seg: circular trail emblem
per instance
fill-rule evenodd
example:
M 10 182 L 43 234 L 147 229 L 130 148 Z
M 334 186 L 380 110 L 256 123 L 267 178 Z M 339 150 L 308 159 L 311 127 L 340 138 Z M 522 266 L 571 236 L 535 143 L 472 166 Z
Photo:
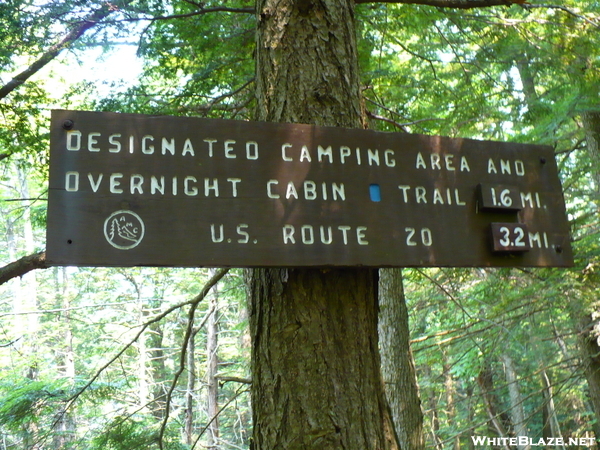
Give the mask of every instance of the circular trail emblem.
M 112 213 L 104 222 L 104 235 L 109 244 L 118 249 L 127 250 L 136 247 L 143 239 L 145 231 L 145 227 L 143 222 L 139 215 L 131 211 L 125 210 L 121 210 Z

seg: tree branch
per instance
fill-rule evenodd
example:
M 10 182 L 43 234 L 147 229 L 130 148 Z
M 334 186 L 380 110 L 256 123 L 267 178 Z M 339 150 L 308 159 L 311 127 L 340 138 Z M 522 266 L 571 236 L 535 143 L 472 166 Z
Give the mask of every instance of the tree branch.
M 108 3 L 104 3 L 102 7 L 89 15 L 81 21 L 76 23 L 63 39 L 58 43 L 52 46 L 40 57 L 26 69 L 17 75 L 0 89 L 0 99 L 4 98 L 11 92 L 23 84 L 32 76 L 40 70 L 85 33 L 89 29 L 96 25 L 111 13 L 117 10 Z M 127 0 L 125 4 L 131 3 L 132 0 Z
M 230 382 L 235 382 L 243 384 L 252 384 L 252 380 L 248 378 L 239 377 L 235 376 L 230 376 L 218 375 L 215 377 L 219 382 L 223 383 Z
M 193 450 L 195 449 L 200 439 L 212 423 L 225 409 L 227 407 L 242 394 L 249 391 L 240 387 L 231 399 L 228 400 L 207 423 L 202 429 L 199 434 L 191 448 Z
M 173 393 L 177 385 L 179 379 L 186 367 L 186 361 L 187 349 L 190 341 L 193 337 L 194 327 L 194 318 L 196 310 L 199 304 L 208 294 L 213 287 L 229 270 L 228 268 L 222 268 L 217 271 L 204 287 L 201 292 L 194 300 L 190 302 L 190 309 L 188 313 L 188 322 L 182 344 L 181 348 L 179 369 L 175 373 L 170 387 L 166 396 L 166 402 L 164 415 L 164 419 L 160 428 L 158 441 L 159 449 L 163 450 L 163 440 L 170 414 L 171 401 Z
M 431 121 L 441 120 L 443 119 L 433 118 L 421 119 L 415 120 L 410 122 L 402 123 L 397 122 L 390 118 L 384 116 L 378 115 L 368 110 L 367 111 L 367 116 L 370 118 L 388 123 L 400 129 L 404 132 L 408 133 L 409 131 L 405 128 L 408 126 L 417 124 L 422 122 Z
M 408 133 L 408 130 L 401 124 L 397 122 L 392 119 L 382 116 L 376 114 L 368 110 L 367 111 L 367 116 L 372 119 L 382 121 L 391 124 L 406 133 Z
M 197 296 L 191 300 L 186 301 L 176 304 L 149 320 L 142 324 L 138 333 L 107 362 L 101 367 L 100 367 L 88 382 L 70 397 L 67 401 L 57 420 L 60 420 L 61 415 L 65 415 L 75 401 L 95 382 L 106 369 L 123 355 L 142 335 L 149 326 L 160 321 L 173 312 L 186 306 L 191 305 L 195 309 L 198 305 L 206 296 L 212 288 L 222 277 L 226 275 L 229 270 L 228 268 L 222 268 L 217 271 L 212 278 L 210 278 Z M 187 338 L 184 341 L 187 347 Z
M 0 269 L 0 285 L 1 285 L 13 278 L 22 276 L 30 271 L 37 269 L 43 269 L 50 268 L 46 261 L 46 253 L 44 251 L 38 253 L 26 256 L 5 266 Z
M 589 19 L 583 15 L 579 14 L 572 10 L 564 6 L 557 5 L 543 4 L 540 5 L 536 4 L 527 4 L 523 6 L 527 9 L 541 8 L 554 9 L 560 10 L 577 18 L 580 19 L 597 28 L 600 28 L 600 24 Z
M 527 3 L 523 0 L 355 0 L 355 3 L 359 4 L 368 3 L 389 3 L 412 4 L 431 6 L 446 8 L 469 9 L 473 8 L 497 6 L 509 6 L 513 4 L 522 4 Z
M 224 7 L 204 8 L 199 6 L 199 10 L 188 13 L 168 15 L 164 16 L 142 17 L 133 17 L 116 20 L 113 22 L 137 22 L 146 21 L 151 22 L 165 20 L 169 20 L 193 17 L 219 12 L 251 14 L 255 14 L 255 8 L 234 8 Z

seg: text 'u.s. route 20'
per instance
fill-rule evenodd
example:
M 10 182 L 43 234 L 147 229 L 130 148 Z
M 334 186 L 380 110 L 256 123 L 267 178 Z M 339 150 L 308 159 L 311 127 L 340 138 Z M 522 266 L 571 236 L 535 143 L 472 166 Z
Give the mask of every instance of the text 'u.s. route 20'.
M 53 264 L 124 266 L 139 265 L 170 266 L 373 266 L 569 266 L 572 260 L 565 209 L 552 149 L 543 146 L 286 124 L 54 110 L 51 128 L 51 159 L 48 230 L 48 260 Z

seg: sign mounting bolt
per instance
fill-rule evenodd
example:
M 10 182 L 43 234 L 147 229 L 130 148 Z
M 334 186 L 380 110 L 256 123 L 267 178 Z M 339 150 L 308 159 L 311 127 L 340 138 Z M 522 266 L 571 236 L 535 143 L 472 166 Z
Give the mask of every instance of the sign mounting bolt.
M 63 128 L 66 130 L 70 130 L 72 129 L 74 125 L 74 121 L 69 119 L 68 119 L 63 122 Z

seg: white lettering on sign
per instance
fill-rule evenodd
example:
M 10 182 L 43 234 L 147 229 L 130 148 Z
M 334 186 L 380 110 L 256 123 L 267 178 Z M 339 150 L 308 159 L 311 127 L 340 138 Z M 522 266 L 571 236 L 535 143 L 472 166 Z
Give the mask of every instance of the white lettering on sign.
M 524 208 L 528 206 L 531 208 L 542 208 L 542 202 L 541 204 L 540 194 L 536 192 L 521 192 L 520 197 L 521 195 L 521 203 Z
M 153 136 L 149 135 L 145 135 L 142 139 L 142 145 L 141 149 L 142 153 L 147 154 L 152 154 L 154 153 Z
M 282 227 L 282 242 L 285 244 L 298 244 L 311 245 L 318 243 L 328 245 L 332 244 L 335 240 L 340 241 L 344 245 L 349 245 L 351 241 L 362 246 L 366 246 L 370 244 L 366 238 L 367 226 L 359 226 L 355 228 L 353 233 L 351 233 L 353 227 L 347 225 L 331 226 L 314 226 L 309 224 L 298 226 L 287 224 Z
M 85 138 L 80 130 L 69 130 L 66 135 L 66 150 L 71 151 L 87 150 L 91 152 L 98 152 L 107 151 L 111 153 L 120 153 L 123 149 L 123 139 L 127 144 L 128 153 L 133 154 L 140 152 L 145 155 L 176 155 L 196 157 L 195 146 L 190 138 L 181 139 L 163 136 L 157 137 L 150 134 L 143 135 L 140 139 L 133 135 L 125 137 L 120 133 L 105 134 L 98 132 L 89 132 Z M 242 155 L 248 160 L 257 160 L 259 156 L 259 147 L 257 141 L 248 141 L 243 144 L 231 139 L 226 139 L 221 142 L 216 139 L 206 138 L 201 141 L 204 145 L 209 158 L 213 158 L 217 154 L 221 154 L 227 159 L 238 159 L 238 153 Z M 160 154 L 157 150 L 160 141 Z M 196 142 L 197 146 L 200 147 L 200 143 Z
M 424 228 L 420 229 L 420 231 L 412 227 L 405 227 L 406 236 L 406 240 L 405 242 L 407 246 L 412 247 L 416 246 L 421 245 L 428 247 L 433 244 L 432 231 L 428 228 Z
M 300 184 L 296 184 L 290 180 L 285 186 L 285 192 L 278 192 L 281 188 L 279 187 L 280 181 L 272 179 L 266 183 L 267 197 L 273 199 L 286 198 L 284 199 L 325 200 L 330 199 L 336 201 L 346 201 L 346 193 L 344 183 L 340 183 L 332 182 L 333 183 L 322 182 L 319 184 L 310 180 L 306 180 Z
M 110 185 L 109 189 L 111 194 L 122 194 L 124 190 L 120 187 L 121 185 L 121 180 L 124 174 L 120 173 L 112 173 L 110 176 L 110 182 L 109 180 Z
M 237 143 L 236 142 L 235 140 L 226 140 L 224 143 L 225 157 L 229 159 L 233 159 L 237 158 L 236 154 L 234 152 L 233 144 Z
M 85 191 L 89 187 L 93 193 L 103 192 L 102 187 L 111 194 L 121 194 L 125 193 L 142 195 L 146 193 L 153 195 L 164 195 L 168 193 L 176 197 L 180 192 L 189 197 L 194 197 L 202 194 L 206 197 L 239 197 L 239 186 L 242 182 L 242 178 L 228 178 L 224 179 L 214 178 L 206 178 L 199 180 L 191 175 L 183 177 L 147 176 L 140 174 L 127 175 L 122 173 L 111 173 L 106 176 L 102 173 L 89 173 L 82 179 L 88 182 L 81 185 L 81 178 L 79 172 L 75 171 L 65 172 L 65 191 L 71 192 Z M 203 191 L 198 188 L 199 182 L 203 187 Z M 166 188 L 170 185 L 170 191 Z
M 184 188 L 184 194 L 188 196 L 198 196 L 198 188 L 196 187 L 197 179 L 192 176 L 185 177 L 183 182 Z M 207 179 L 205 179 L 205 196 L 208 196 L 206 189 Z M 215 196 L 219 197 L 218 196 L 218 189 Z
M 99 152 L 100 148 L 96 147 L 96 144 L 98 144 L 98 140 L 96 138 L 102 135 L 99 133 L 89 133 L 88 136 L 88 150 L 91 152 Z
M 210 231 L 211 241 L 214 243 L 231 243 L 246 244 L 251 243 L 256 244 L 258 239 L 251 239 L 251 236 L 249 232 L 249 225 L 244 223 L 235 226 L 235 232 L 227 229 L 225 224 L 214 224 L 210 224 Z
M 518 176 L 525 176 L 525 166 L 523 160 L 515 160 L 513 161 L 505 159 L 500 159 L 496 161 L 492 158 L 488 158 L 487 170 L 488 174 L 512 175 L 513 173 Z
M 392 168 L 396 166 L 395 155 L 394 150 L 388 149 L 381 151 L 378 149 L 362 149 L 357 146 L 354 150 L 347 146 L 342 146 L 338 147 L 317 145 L 315 150 L 311 151 L 307 145 L 303 145 L 295 148 L 293 144 L 289 143 L 284 143 L 281 147 L 281 159 L 286 162 L 292 162 L 296 161 L 304 163 L 310 163 L 314 160 L 319 162 L 332 164 L 339 163 L 343 165 L 354 163 L 358 165 L 366 164 L 370 166 L 386 166 Z M 316 159 L 314 156 L 316 152 Z
M 206 198 L 208 202 L 174 202 L 179 205 L 197 206 L 201 233 L 206 241 L 224 247 L 257 243 L 256 237 L 268 236 L 267 248 L 277 246 L 309 255 L 316 250 L 332 252 L 338 246 L 345 246 L 344 253 L 370 246 L 371 251 L 389 253 L 398 249 L 422 259 L 427 255 L 438 255 L 430 249 L 455 233 L 458 238 L 464 229 L 471 236 L 478 232 L 471 225 L 486 220 L 490 212 L 515 212 L 530 208 L 518 217 L 534 226 L 554 203 L 547 202 L 546 184 L 535 182 L 536 168 L 523 153 L 490 152 L 480 157 L 466 145 L 462 151 L 456 146 L 403 145 L 394 139 L 352 140 L 353 134 L 336 134 L 336 141 L 327 139 L 325 134 L 291 133 L 278 142 L 265 144 L 273 135 L 236 133 L 236 128 L 215 127 L 204 134 L 190 131 L 188 136 L 180 133 L 186 129 L 141 127 L 130 131 L 120 127 L 105 133 L 97 130 L 102 126 L 93 123 L 86 131 L 70 130 L 63 133 L 62 150 L 66 162 L 58 179 L 67 193 L 93 194 L 119 202 L 130 202 L 126 196 Z M 526 227 L 497 226 L 496 240 L 505 252 L 523 251 L 529 247 L 549 253 L 551 249 L 559 253 L 552 227 L 532 232 Z M 460 213 L 477 215 L 475 220 L 464 225 Z M 213 203 L 213 199 L 242 198 L 241 202 Z M 268 159 L 256 164 L 248 162 L 259 160 L 259 145 Z M 132 204 L 142 203 L 143 199 L 134 198 Z M 544 165 L 546 157 L 537 157 Z
M 190 139 L 186 139 L 184 143 L 182 152 L 182 156 L 190 155 L 195 157 L 195 153 L 191 142 Z M 175 148 L 174 139 L 172 139 L 171 144 L 169 147 L 169 151 L 171 155 L 175 155 Z M 166 148 L 163 144 L 163 149 L 162 154 L 166 154 L 165 149 Z M 163 142 L 164 144 L 165 139 L 163 137 Z
M 471 170 L 468 161 L 465 156 L 461 156 L 457 164 L 454 154 L 446 154 L 442 155 L 437 153 L 431 153 L 428 158 L 424 157 L 422 153 L 418 152 L 416 159 L 415 169 L 420 169 L 443 170 L 451 171 L 470 172 Z
M 328 146 L 326 149 L 319 145 L 317 147 L 317 153 L 318 161 L 322 163 L 324 158 L 327 157 L 329 163 L 333 163 L 333 151 L 331 146 Z
M 504 247 L 514 246 L 515 247 L 526 247 L 526 244 L 524 240 L 525 236 L 525 230 L 521 227 L 516 227 L 512 230 L 507 227 L 500 227 L 499 231 L 501 234 L 499 241 L 500 245 Z M 511 230 L 514 234 L 514 237 L 511 233 Z
M 281 151 L 282 159 L 283 161 L 287 161 L 289 162 L 293 161 L 293 159 L 287 155 L 286 151 L 287 149 L 292 147 L 292 144 L 286 143 L 284 143 L 281 147 Z
M 415 203 L 420 204 L 447 205 L 465 206 L 466 204 L 458 189 L 459 188 L 435 188 L 432 190 L 428 190 L 424 187 L 418 186 L 413 189 L 413 187 L 406 185 L 399 185 L 398 187 L 402 193 L 402 199 L 404 203 L 410 203 L 413 198 Z
M 143 188 L 142 186 L 144 178 L 140 175 L 139 174 L 135 174 L 131 176 L 130 181 L 130 192 L 132 193 L 143 194 Z M 90 185 L 91 183 L 93 189 L 92 181 L 90 179 Z
M 88 179 L 93 192 L 95 193 L 99 190 L 100 184 L 103 178 L 103 174 L 101 173 L 99 174 L 97 179 L 95 180 L 94 181 L 93 175 L 94 174 L 88 173 Z M 133 182 L 132 180 L 132 184 L 133 186 Z M 132 178 L 133 180 L 133 175 Z
M 72 130 L 67 132 L 66 137 L 66 147 L 68 151 L 78 151 L 81 147 L 81 139 L 82 135 L 80 131 L 76 130 Z
M 120 139 L 122 135 L 120 134 L 112 134 L 114 135 L 110 135 L 108 140 L 111 145 L 108 150 L 111 153 L 118 153 L 120 152 L 122 148 L 121 143 L 119 140 Z
M 65 190 L 68 192 L 77 192 L 79 189 L 79 173 L 74 171 L 68 171 L 65 175 Z
M 541 232 L 529 232 L 528 235 L 529 240 L 529 244 L 531 248 L 542 248 L 546 249 L 550 248 L 548 237 L 546 232 L 539 233 Z
M 249 141 L 245 143 L 246 149 L 246 158 L 249 160 L 257 160 L 259 155 L 258 148 L 258 143 L 254 141 Z

